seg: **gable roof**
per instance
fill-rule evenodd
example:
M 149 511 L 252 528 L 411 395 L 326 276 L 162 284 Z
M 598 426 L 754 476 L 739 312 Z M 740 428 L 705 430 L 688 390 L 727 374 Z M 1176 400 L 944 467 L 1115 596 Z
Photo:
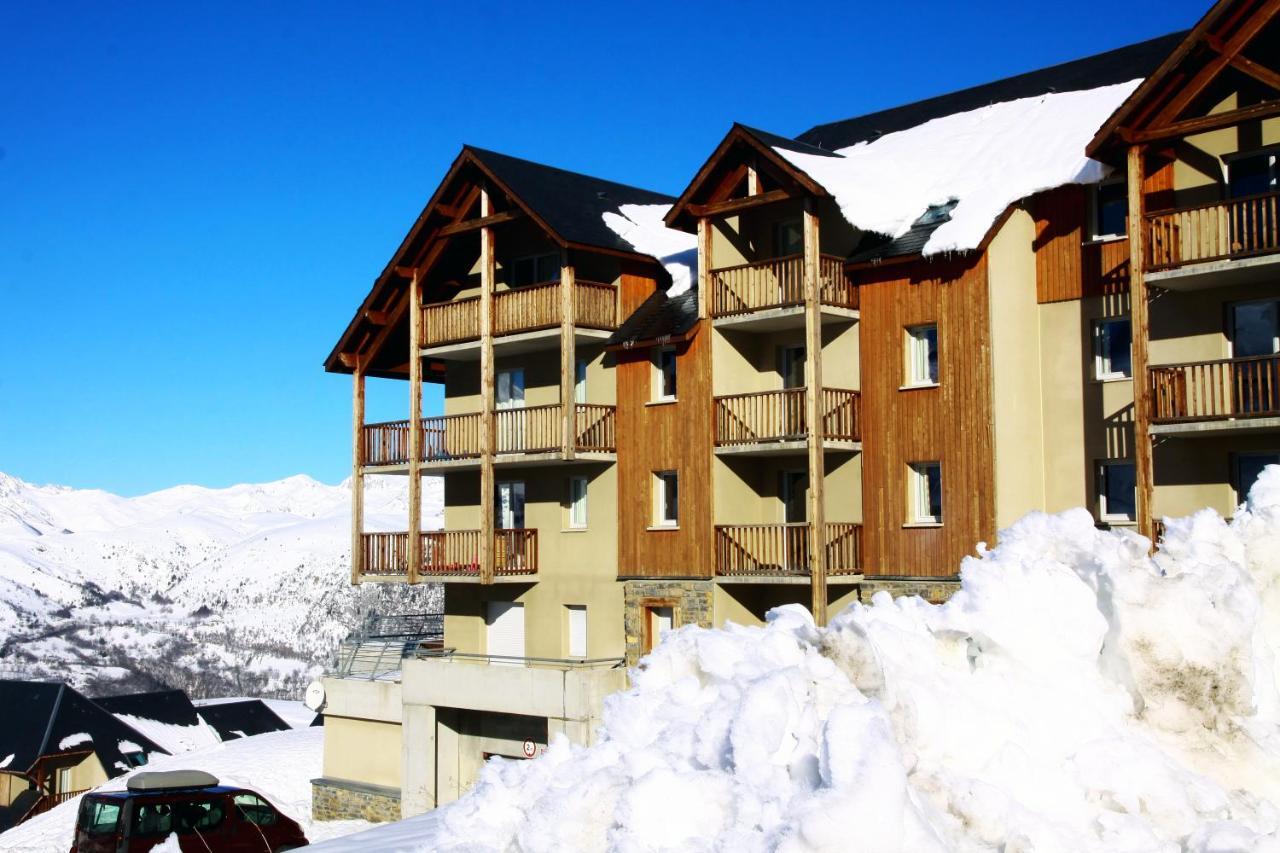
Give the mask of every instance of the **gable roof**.
M 876 139 L 880 136 L 914 127 L 940 117 L 973 110 L 993 104 L 1053 93 L 1089 90 L 1145 77 L 1153 72 L 1186 35 L 1188 31 L 1180 31 L 1109 51 L 889 109 L 816 126 L 799 135 L 797 141 L 829 151 Z
M 24 681 L 2 680 L 0 684 L 0 708 L 4 708 L 4 725 L 0 727 L 0 763 L 7 772 L 30 773 L 41 757 L 93 750 L 109 776 L 130 768 L 120 744 L 128 741 L 146 752 L 168 753 L 164 749 L 96 703 L 64 684 Z
M 697 324 L 698 290 L 692 287 L 674 296 L 660 289 L 651 294 L 623 323 L 606 342 L 607 347 L 616 349 L 681 338 Z
M 201 717 L 216 730 L 224 741 L 264 733 L 289 730 L 290 726 L 276 714 L 263 702 L 257 698 L 237 701 L 213 703 L 202 705 L 199 710 Z
M 114 714 L 122 714 L 172 725 L 187 726 L 195 726 L 200 724 L 196 708 L 184 691 L 174 689 L 160 691 L 104 697 L 99 697 L 94 700 L 98 705 Z

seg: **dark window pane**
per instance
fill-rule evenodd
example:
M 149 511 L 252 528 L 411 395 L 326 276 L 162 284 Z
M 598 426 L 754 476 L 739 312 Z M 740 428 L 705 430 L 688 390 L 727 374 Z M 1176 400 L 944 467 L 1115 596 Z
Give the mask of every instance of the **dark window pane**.
M 1127 185 L 1121 182 L 1098 185 L 1096 199 L 1096 236 L 1122 235 L 1126 233 L 1128 210 Z
M 928 491 L 928 501 L 929 513 L 934 519 L 941 520 L 942 516 L 942 498 L 940 465 L 928 465 L 925 471 Z
M 1229 163 L 1229 194 L 1233 199 L 1265 193 L 1274 188 L 1270 164 L 1270 155 L 1262 154 L 1233 160 Z
M 1117 463 L 1103 466 L 1103 473 L 1106 514 L 1110 517 L 1136 518 L 1136 467 L 1130 463 Z

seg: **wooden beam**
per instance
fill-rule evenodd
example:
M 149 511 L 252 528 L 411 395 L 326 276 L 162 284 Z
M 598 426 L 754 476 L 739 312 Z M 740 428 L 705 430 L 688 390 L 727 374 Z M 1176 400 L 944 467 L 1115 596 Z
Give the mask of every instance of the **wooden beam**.
M 747 166 L 747 192 L 748 196 L 755 196 L 759 194 L 761 189 L 760 185 L 759 174 L 754 158 Z
M 422 283 L 420 275 L 416 271 L 409 288 L 409 383 L 410 387 L 409 462 L 408 466 L 409 482 L 408 500 L 409 506 L 409 515 L 407 553 L 408 559 L 408 583 L 418 584 L 422 564 L 421 503 L 422 411 L 422 362 L 421 351 Z
M 807 440 L 809 481 L 808 498 L 810 569 L 813 617 L 819 627 L 827 624 L 826 544 L 824 483 L 825 475 L 821 403 L 822 363 L 821 297 L 819 274 L 819 223 L 812 199 L 806 199 L 803 220 L 806 368 L 805 406 L 809 428 Z
M 1231 61 L 1232 67 L 1275 90 L 1280 92 L 1280 73 L 1258 63 L 1242 55 L 1236 55 Z
M 710 218 L 700 217 L 697 224 L 697 284 L 699 289 L 697 298 L 698 315 L 699 319 L 706 319 L 709 315 L 709 308 L 711 297 L 711 287 L 710 276 L 713 240 L 711 232 L 712 224 Z
M 500 212 L 474 219 L 459 221 L 441 228 L 438 233 L 438 237 L 446 237 L 477 230 L 484 227 L 491 226 L 523 218 L 525 214 L 520 209 Z
M 1130 301 L 1134 410 L 1134 434 L 1137 516 L 1139 531 L 1150 538 L 1153 534 L 1153 448 L 1150 432 L 1151 408 L 1148 357 L 1149 328 L 1147 290 L 1145 283 L 1144 180 L 1145 151 L 1141 145 L 1129 147 L 1127 158 L 1128 199 L 1129 207 L 1128 232 L 1130 259 Z
M 364 507 L 363 440 L 363 429 L 365 417 L 365 376 L 357 357 L 354 364 L 350 365 L 353 369 L 352 461 L 353 467 L 351 480 L 352 498 L 351 527 L 351 584 L 360 584 L 363 567 L 363 551 L 362 542 Z
M 725 215 L 785 200 L 793 197 L 787 190 L 777 189 L 752 196 L 707 204 L 690 204 L 687 209 L 690 215 L 700 218 Z
M 574 288 L 575 274 L 568 249 L 561 251 L 560 304 L 561 328 L 560 398 L 561 402 L 561 443 L 565 459 L 573 460 L 576 448 L 576 351 L 574 305 Z
M 345 368 L 354 369 L 359 364 L 359 356 L 357 353 L 343 352 L 338 354 L 339 361 Z
M 391 317 L 391 313 L 387 311 L 370 310 L 365 312 L 365 319 L 372 324 L 378 326 L 384 326 L 388 324 Z
M 480 507 L 479 575 L 481 584 L 492 584 L 494 580 L 495 562 L 495 479 L 494 471 L 495 441 L 495 400 L 492 308 L 496 270 L 493 226 L 485 226 L 480 229 L 481 238 L 480 351 L 481 411 L 480 458 Z M 491 214 L 491 201 L 489 191 L 484 189 L 480 198 L 482 218 Z
M 1184 120 L 1153 129 L 1125 134 L 1126 141 L 1138 145 L 1191 135 L 1240 124 L 1249 121 L 1262 119 L 1280 115 L 1280 100 L 1273 100 L 1230 111 Z

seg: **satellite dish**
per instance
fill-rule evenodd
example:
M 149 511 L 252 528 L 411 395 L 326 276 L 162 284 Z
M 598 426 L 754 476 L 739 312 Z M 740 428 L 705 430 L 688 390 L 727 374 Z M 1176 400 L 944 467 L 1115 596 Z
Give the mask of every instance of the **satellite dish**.
M 315 680 L 309 684 L 306 690 L 304 698 L 304 704 L 313 711 L 320 712 L 325 705 L 326 695 L 324 687 L 320 680 Z

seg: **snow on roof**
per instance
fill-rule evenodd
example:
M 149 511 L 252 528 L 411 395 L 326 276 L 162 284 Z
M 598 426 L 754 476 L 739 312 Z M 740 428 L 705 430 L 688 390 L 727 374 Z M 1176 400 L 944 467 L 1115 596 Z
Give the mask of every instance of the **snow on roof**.
M 668 292 L 670 296 L 680 295 L 691 287 L 697 264 L 696 248 L 697 236 L 666 227 L 662 220 L 671 207 L 667 204 L 623 204 L 618 207 L 621 215 L 610 212 L 602 214 L 606 225 L 638 252 L 650 255 L 659 260 L 672 278 L 672 286 Z
M 0 760 L 0 768 L 8 767 L 15 757 L 16 754 L 10 753 L 2 760 Z
M 61 739 L 58 746 L 59 750 L 66 750 L 87 743 L 92 743 L 93 739 L 91 735 L 87 733 L 82 732 L 69 735 Z
M 142 747 L 132 741 L 126 740 L 122 740 L 118 742 L 117 747 L 120 752 L 126 754 L 139 753 L 144 751 Z
M 1083 153 L 1095 131 L 1140 83 L 1141 79 L 1089 90 L 1055 93 L 1005 102 L 937 118 L 911 128 L 837 150 L 838 157 L 813 155 L 775 146 L 778 154 L 822 184 L 835 198 L 846 220 L 858 229 L 896 237 L 903 235 L 931 206 L 957 201 L 950 220 L 936 229 L 923 247 L 922 255 L 977 249 L 999 215 L 1011 204 L 1034 193 L 1067 184 L 1099 182 L 1110 169 Z

